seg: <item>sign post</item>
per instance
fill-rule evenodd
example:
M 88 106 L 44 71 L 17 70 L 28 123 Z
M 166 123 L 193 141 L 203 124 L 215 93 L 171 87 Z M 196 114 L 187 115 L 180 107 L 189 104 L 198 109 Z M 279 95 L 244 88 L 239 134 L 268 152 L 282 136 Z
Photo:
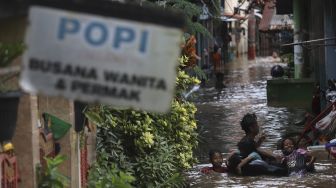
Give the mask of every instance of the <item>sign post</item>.
M 62 96 L 72 100 L 103 103 L 121 107 L 132 107 L 154 112 L 167 112 L 174 94 L 177 60 L 180 53 L 180 46 L 182 35 L 183 19 L 173 14 L 155 10 L 114 3 L 112 6 L 106 8 L 85 4 L 75 5 L 41 4 L 33 4 L 29 10 L 29 25 L 25 40 L 28 48 L 23 56 L 23 70 L 21 75 L 20 84 L 25 91 L 33 93 L 40 93 L 52 96 Z

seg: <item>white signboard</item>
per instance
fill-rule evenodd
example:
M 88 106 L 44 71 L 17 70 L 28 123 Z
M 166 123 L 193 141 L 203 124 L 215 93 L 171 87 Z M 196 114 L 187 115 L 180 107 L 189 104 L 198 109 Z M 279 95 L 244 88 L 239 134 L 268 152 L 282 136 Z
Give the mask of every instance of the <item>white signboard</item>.
M 27 49 L 23 57 L 23 70 L 21 75 L 20 84 L 25 91 L 32 93 L 40 93 L 52 96 L 63 96 L 70 99 L 88 102 L 98 102 L 123 107 L 133 107 L 156 112 L 167 112 L 174 93 L 177 61 L 180 51 L 182 30 L 177 28 L 102 16 L 40 6 L 32 6 L 29 11 L 29 25 L 25 41 L 27 45 Z

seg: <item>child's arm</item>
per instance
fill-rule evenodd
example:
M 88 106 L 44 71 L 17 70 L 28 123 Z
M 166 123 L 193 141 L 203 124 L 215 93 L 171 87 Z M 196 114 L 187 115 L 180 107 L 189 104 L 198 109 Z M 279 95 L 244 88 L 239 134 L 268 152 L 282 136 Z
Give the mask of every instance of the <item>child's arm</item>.
M 238 164 L 237 169 L 237 173 L 241 175 L 242 173 L 241 168 L 248 163 L 253 159 L 253 156 L 249 156 L 245 158 Z
M 257 150 L 259 154 L 261 154 L 262 157 L 265 157 L 272 160 L 276 160 L 277 158 L 277 156 L 274 156 L 273 153 L 270 152 L 259 147 L 258 146 Z

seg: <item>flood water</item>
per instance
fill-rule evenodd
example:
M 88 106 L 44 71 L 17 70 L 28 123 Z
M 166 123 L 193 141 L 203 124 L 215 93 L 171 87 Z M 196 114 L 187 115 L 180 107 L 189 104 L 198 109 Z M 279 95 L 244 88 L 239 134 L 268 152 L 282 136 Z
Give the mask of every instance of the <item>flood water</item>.
M 271 79 L 270 72 L 271 67 L 277 64 L 284 65 L 270 57 L 268 58 L 259 58 L 255 61 L 247 61 L 246 58 L 237 59 L 233 62 L 225 64 L 225 69 L 224 80 L 225 86 L 221 91 L 215 90 L 212 78 L 207 82 L 206 86 L 194 93 L 192 99 L 196 104 L 198 111 L 196 115 L 200 129 L 202 140 L 195 152 L 199 162 L 188 174 L 191 187 L 264 187 L 336 187 L 335 160 L 327 158 L 325 152 L 316 153 L 317 159 L 315 166 L 317 171 L 300 178 L 296 177 L 274 177 L 270 176 L 244 177 L 225 174 L 215 173 L 208 175 L 200 173 L 200 169 L 205 166 L 210 166 L 207 152 L 211 149 L 217 149 L 224 153 L 224 158 L 231 149 L 235 149 L 238 141 L 245 135 L 240 126 L 240 119 L 247 113 L 254 113 L 257 115 L 260 128 L 267 138 L 262 145 L 265 149 L 275 150 L 277 141 L 286 133 L 295 131 L 300 132 L 303 128 L 293 124 L 300 120 L 305 112 L 305 110 L 300 108 L 274 107 L 267 106 L 266 84 L 267 79 Z

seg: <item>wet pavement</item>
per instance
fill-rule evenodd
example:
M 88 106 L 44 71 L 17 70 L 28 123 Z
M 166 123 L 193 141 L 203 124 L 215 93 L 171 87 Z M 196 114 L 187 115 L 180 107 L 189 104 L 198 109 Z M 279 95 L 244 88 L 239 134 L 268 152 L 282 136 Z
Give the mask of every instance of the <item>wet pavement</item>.
M 292 187 L 333 187 L 336 185 L 335 166 L 335 160 L 331 160 L 327 158 L 325 153 L 317 153 L 316 172 L 300 178 L 296 177 L 273 177 L 269 176 L 247 177 L 242 177 L 217 173 L 209 175 L 200 174 L 199 170 L 205 166 L 209 166 L 208 161 L 208 151 L 211 149 L 217 149 L 224 153 L 224 157 L 231 149 L 235 149 L 238 141 L 243 137 L 244 133 L 241 129 L 239 124 L 242 117 L 247 113 L 256 113 L 261 131 L 268 137 L 262 145 L 266 149 L 275 150 L 277 141 L 285 134 L 292 132 L 301 132 L 302 128 L 293 124 L 303 117 L 305 110 L 300 108 L 274 107 L 267 106 L 266 85 L 267 79 L 271 79 L 270 70 L 276 64 L 284 65 L 270 57 L 268 58 L 259 58 L 255 61 L 247 61 L 246 58 L 237 59 L 233 62 L 225 64 L 224 82 L 225 86 L 220 92 L 214 88 L 214 78 L 210 79 L 205 86 L 192 95 L 192 100 L 196 103 L 198 110 L 196 116 L 200 128 L 201 140 L 198 147 L 195 152 L 199 162 L 188 174 L 191 183 L 191 187 Z

